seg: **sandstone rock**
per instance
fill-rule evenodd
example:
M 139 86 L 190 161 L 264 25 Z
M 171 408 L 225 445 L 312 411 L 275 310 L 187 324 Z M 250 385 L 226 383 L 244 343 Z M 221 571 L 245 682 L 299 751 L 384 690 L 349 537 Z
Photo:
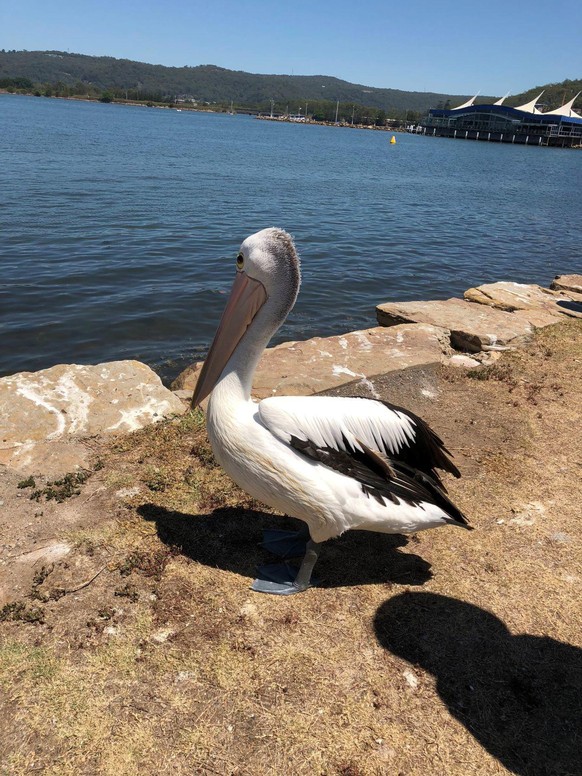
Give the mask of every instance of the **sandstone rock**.
M 64 456 L 70 469 L 76 459 L 81 464 L 84 455 L 75 452 L 80 438 L 97 434 L 116 434 L 134 430 L 173 414 L 182 414 L 185 410 L 183 403 L 162 385 L 160 378 L 147 366 L 137 361 L 119 361 L 92 366 L 60 365 L 37 372 L 24 372 L 0 379 L 0 416 L 2 423 L 0 434 L 0 463 L 22 471 L 34 466 L 35 459 L 40 464 L 38 444 L 43 448 L 43 455 L 49 455 L 53 445 L 59 457 Z
M 405 368 L 412 365 L 440 363 L 447 348 L 447 339 L 442 330 L 429 325 L 419 324 L 411 326 L 399 326 L 390 328 L 378 327 L 325 338 L 316 337 L 310 340 L 288 342 L 266 350 L 259 364 L 253 386 L 253 396 L 258 399 L 273 395 L 308 395 L 359 379 L 364 381 L 370 376 Z M 181 373 L 172 386 L 174 390 L 193 390 L 203 363 L 199 362 L 189 367 Z
M 528 319 L 518 313 L 510 313 L 455 298 L 439 301 L 388 303 L 377 306 L 376 310 L 378 322 L 384 326 L 392 326 L 404 323 L 422 323 L 442 328 L 450 334 L 451 345 L 456 349 L 471 352 L 475 352 L 520 345 L 529 339 L 535 329 Z
M 192 398 L 193 391 L 185 389 L 180 389 L 178 390 L 172 390 L 173 394 L 183 402 L 185 402 L 189 404 Z
M 524 321 L 532 325 L 536 329 L 543 328 L 549 325 L 553 325 L 561 321 L 564 317 L 550 310 L 538 309 L 530 309 L 528 310 L 517 310 L 510 314 L 516 318 L 514 319 Z
M 449 358 L 447 362 L 448 365 L 463 368 L 472 368 L 476 367 L 481 366 L 481 362 L 477 360 L 466 355 L 461 354 L 457 354 Z
M 577 274 L 557 276 L 552 282 L 550 288 L 556 290 L 572 291 L 582 295 L 582 275 Z
M 490 352 L 484 352 L 476 355 L 476 359 L 478 359 L 480 364 L 484 366 L 492 366 L 502 357 L 502 353 L 498 351 L 492 351 Z
M 546 325 L 557 321 L 564 316 L 582 317 L 582 313 L 576 313 L 559 306 L 558 302 L 571 299 L 568 295 L 563 292 L 549 290 L 534 284 L 530 285 L 511 282 L 498 282 L 468 289 L 463 296 L 466 300 L 486 305 L 509 312 L 518 311 L 531 311 L 536 315 L 540 312 L 545 312 L 546 316 L 538 316 L 538 320 L 547 321 L 538 325 Z M 553 322 L 547 314 L 554 316 Z M 531 319 L 531 323 L 536 326 L 535 320 Z
M 173 390 L 172 392 L 182 403 L 186 411 L 190 410 L 191 406 L 191 402 L 193 394 L 193 390 Z
M 509 312 L 534 308 L 546 308 L 546 301 L 551 305 L 555 305 L 552 292 L 548 291 L 537 285 L 529 285 L 511 282 L 497 282 L 468 289 L 463 295 L 466 300 L 486 305 Z

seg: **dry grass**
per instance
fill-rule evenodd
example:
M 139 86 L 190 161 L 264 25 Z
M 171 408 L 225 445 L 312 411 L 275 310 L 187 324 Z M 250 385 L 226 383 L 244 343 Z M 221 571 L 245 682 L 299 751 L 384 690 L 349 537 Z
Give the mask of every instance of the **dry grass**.
M 582 691 L 580 505 L 582 501 L 582 445 L 579 432 L 582 401 L 582 326 L 574 321 L 543 331 L 529 349 L 507 355 L 480 379 L 456 371 L 441 374 L 442 400 L 416 404 L 452 447 L 465 477 L 450 484 L 451 493 L 473 520 L 474 533 L 445 528 L 406 539 L 354 533 L 327 545 L 317 569 L 323 586 L 290 598 L 259 596 L 248 591 L 256 564 L 265 558 L 258 546 L 262 528 L 282 522 L 238 490 L 214 464 L 199 413 L 127 436 L 101 455 L 106 466 L 92 476 L 92 494 L 50 506 L 56 534 L 74 541 L 74 552 L 36 577 L 35 589 L 48 599 L 23 600 L 42 609 L 44 624 L 9 620 L 0 624 L 1 774 L 216 774 L 237 776 L 326 775 L 331 776 L 517 774 L 541 776 L 579 774 L 582 739 L 579 698 Z M 59 529 L 59 515 L 75 508 L 81 525 Z M 51 598 L 52 589 L 72 589 L 98 572 L 92 583 L 76 592 Z

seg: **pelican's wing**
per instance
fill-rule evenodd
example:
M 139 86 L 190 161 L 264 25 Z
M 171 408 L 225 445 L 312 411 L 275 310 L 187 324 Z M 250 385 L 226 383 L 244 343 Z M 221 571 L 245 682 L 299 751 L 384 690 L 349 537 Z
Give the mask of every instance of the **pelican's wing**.
M 359 482 L 363 492 L 381 503 L 393 502 L 397 506 L 401 501 L 413 506 L 433 504 L 441 508 L 445 521 L 472 530 L 466 517 L 449 498 L 440 482 L 401 461 L 394 461 L 360 443 L 361 450 L 347 452 L 315 446 L 309 441 L 302 441 L 292 436 L 290 443 L 291 446 L 306 456 Z
M 391 501 L 397 504 L 402 501 L 412 505 L 427 503 L 438 505 L 451 523 L 468 527 L 467 519 L 448 497 L 438 478 L 433 472 L 435 466 L 442 468 L 441 459 L 449 464 L 448 470 L 458 474 L 457 470 L 447 457 L 441 441 L 420 418 L 404 410 L 375 400 L 338 397 L 272 397 L 259 403 L 259 418 L 275 436 L 305 456 L 359 482 L 363 492 L 381 503 Z M 416 456 L 421 457 L 423 466 L 418 461 L 409 463 Z
M 420 417 L 402 408 L 377 400 L 355 397 L 272 397 L 259 402 L 259 415 L 262 422 L 281 441 L 290 444 L 292 438 L 302 442 L 309 442 L 318 448 L 348 452 L 358 451 L 362 454 L 364 446 L 385 456 L 431 476 L 440 484 L 435 468 L 444 469 L 459 478 L 460 473 L 449 457 L 449 453 L 441 440 Z

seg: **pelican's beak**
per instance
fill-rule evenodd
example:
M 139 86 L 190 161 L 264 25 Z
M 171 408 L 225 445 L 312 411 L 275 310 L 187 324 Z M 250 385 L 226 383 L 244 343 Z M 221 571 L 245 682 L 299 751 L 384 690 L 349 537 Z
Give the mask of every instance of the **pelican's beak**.
M 231 293 L 213 341 L 199 376 L 192 399 L 192 410 L 196 407 L 209 395 L 238 344 L 256 315 L 267 299 L 267 294 L 262 283 L 248 276 L 242 271 L 238 271 L 231 292 Z

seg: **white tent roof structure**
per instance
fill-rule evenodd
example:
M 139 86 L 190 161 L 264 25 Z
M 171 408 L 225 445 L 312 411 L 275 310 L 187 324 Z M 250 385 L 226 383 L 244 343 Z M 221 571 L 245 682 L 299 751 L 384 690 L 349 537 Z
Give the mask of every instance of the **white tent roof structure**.
M 511 109 L 525 113 L 534 114 L 538 116 L 560 116 L 564 118 L 570 118 L 578 120 L 582 120 L 582 114 L 573 110 L 573 106 L 576 101 L 582 94 L 582 90 L 577 93 L 569 102 L 565 103 L 560 107 L 550 111 L 545 112 L 536 108 L 545 91 L 544 89 L 533 100 Z M 450 113 L 471 108 L 475 103 L 480 93 L 479 91 L 473 97 L 462 104 L 448 110 L 445 112 Z M 510 93 L 509 92 L 489 106 L 502 106 Z M 478 103 L 477 108 L 487 107 Z
M 572 107 L 575 101 L 579 96 L 582 92 L 578 92 L 574 98 L 560 107 L 551 111 L 546 112 L 544 115 L 556 115 L 568 117 L 578 118 L 582 118 L 582 116 L 574 111 L 573 111 Z
M 516 107 L 515 109 L 523 112 L 527 112 L 535 114 L 540 114 L 541 112 L 534 107 L 541 97 L 544 92 L 544 89 L 538 96 L 528 103 Z
M 461 105 L 454 108 L 451 110 L 458 110 L 470 107 L 472 106 L 479 93 L 479 91 L 475 96 L 466 102 Z

